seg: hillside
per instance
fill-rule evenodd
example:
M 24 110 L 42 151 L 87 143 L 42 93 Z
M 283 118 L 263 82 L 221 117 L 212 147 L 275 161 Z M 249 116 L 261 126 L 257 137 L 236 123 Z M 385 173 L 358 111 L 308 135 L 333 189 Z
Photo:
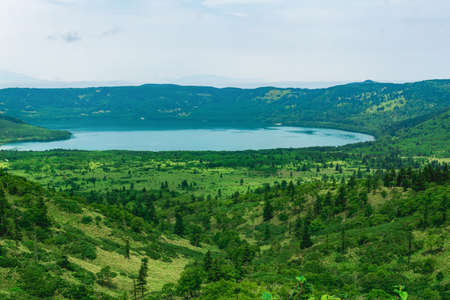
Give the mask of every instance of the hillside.
M 388 128 L 383 135 L 379 136 L 378 141 L 365 144 L 349 145 L 340 148 L 344 151 L 378 154 L 389 153 L 396 153 L 397 155 L 410 156 L 450 158 L 450 111 L 448 108 L 435 113 L 429 114 L 418 117 L 405 120 L 397 123 Z
M 143 258 L 147 258 L 150 271 L 148 290 L 160 290 L 164 284 L 176 282 L 185 265 L 194 258 L 202 257 L 207 248 L 200 249 L 192 246 L 185 240 L 170 234 L 163 236 L 158 228 L 114 205 L 89 207 L 81 197 L 72 197 L 44 189 L 39 186 L 20 177 L 14 176 L 1 172 L 0 180 L 0 299 L 43 299 L 58 295 L 58 299 L 92 299 L 114 299 L 133 288 L 133 282 L 137 277 Z
M 450 110 L 447 109 L 446 111 L 430 118 L 423 122 L 413 126 L 401 129 L 395 133 L 395 137 L 393 141 L 402 153 L 409 154 L 416 154 L 424 156 L 430 156 L 435 155 L 441 157 L 450 157 Z
M 40 127 L 30 125 L 11 117 L 0 116 L 0 144 L 15 142 L 34 141 L 47 141 L 54 140 L 65 139 L 70 137 L 70 133 L 66 131 L 54 130 L 50 130 Z
M 411 299 L 447 299 L 449 287 L 447 198 L 450 192 L 448 166 L 435 163 L 417 170 L 403 169 L 396 171 L 358 172 L 337 182 L 331 177 L 304 183 L 280 181 L 228 196 L 202 197 L 189 192 L 192 186 L 189 182 L 173 188 L 163 182 L 160 189 L 151 190 L 128 188 L 92 191 L 81 196 L 71 196 L 76 190 L 63 193 L 45 189 L 24 179 L 2 172 L 0 178 L 0 274 L 0 295 L 5 299 L 132 299 L 135 291 L 138 299 L 258 299 L 265 292 L 270 292 L 277 300 L 333 294 L 343 299 L 392 299 L 395 285 L 404 285 Z M 139 282 L 143 257 L 147 259 L 148 276 L 143 287 L 136 290 L 133 279 Z
M 268 87 L 253 89 L 199 87 L 170 85 L 146 85 L 135 87 L 106 87 L 79 89 L 0 89 L 0 110 L 35 124 L 45 124 L 50 123 L 55 126 L 72 122 L 76 124 L 125 124 L 138 126 L 164 124 L 183 126 L 259 126 L 280 123 L 291 125 L 308 125 L 365 131 L 377 134 L 383 133 L 386 128 L 398 122 L 436 112 L 450 105 L 450 80 L 433 80 L 420 82 L 400 84 L 380 83 L 369 81 L 342 85 L 324 89 L 284 89 Z

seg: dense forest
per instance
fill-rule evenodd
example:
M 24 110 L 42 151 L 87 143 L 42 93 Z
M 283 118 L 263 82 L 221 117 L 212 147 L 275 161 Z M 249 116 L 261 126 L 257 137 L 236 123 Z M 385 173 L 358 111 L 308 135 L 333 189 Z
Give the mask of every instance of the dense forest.
M 225 102 L 229 104 L 218 118 L 231 126 L 252 114 L 251 125 L 277 122 L 361 129 L 377 135 L 376 141 L 337 147 L 249 151 L 153 152 L 125 151 L 74 151 L 56 150 L 41 152 L 0 151 L 0 299 L 12 299 L 268 299 L 450 299 L 449 228 L 450 161 L 449 80 L 405 84 L 358 83 L 318 90 L 279 89 L 265 88 L 250 90 L 150 85 L 139 87 L 46 90 L 28 89 L 0 90 L 0 101 L 4 111 L 30 122 L 45 122 L 52 115 L 61 122 L 86 119 L 107 123 L 107 119 L 127 121 L 139 117 L 169 120 L 187 118 L 191 122 L 210 120 Z M 9 122 L 23 124 L 19 120 L 4 118 Z M 182 107 L 176 114 L 167 110 Z M 151 110 L 157 107 L 167 112 Z

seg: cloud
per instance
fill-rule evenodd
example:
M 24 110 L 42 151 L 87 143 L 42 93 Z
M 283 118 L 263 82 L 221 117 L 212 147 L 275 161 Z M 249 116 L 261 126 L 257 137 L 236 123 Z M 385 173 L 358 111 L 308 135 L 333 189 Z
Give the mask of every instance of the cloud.
M 71 5 L 75 4 L 75 0 L 45 0 L 48 2 L 52 4 L 59 5 Z
M 119 27 L 114 27 L 110 29 L 100 33 L 99 36 L 99 37 L 103 38 L 117 35 L 118 34 L 122 31 L 121 30 Z
M 244 18 L 248 17 L 248 14 L 243 12 L 234 12 L 230 13 L 230 15 L 235 17 Z
M 62 36 L 62 39 L 68 43 L 76 42 L 81 40 L 81 39 L 80 35 L 76 32 L 68 32 Z
M 261 4 L 274 3 L 279 2 L 276 0 L 203 0 L 202 4 L 209 7 L 219 6 L 232 5 L 242 5 L 257 4 Z
M 211 0 L 0 0 L 0 44 L 9 46 L 0 48 L 0 68 L 46 79 L 59 78 L 66 81 L 101 81 L 122 80 L 132 82 L 152 82 L 195 74 L 213 74 L 235 78 L 259 78 L 269 81 L 345 81 L 372 78 L 376 80 L 412 80 L 436 77 L 449 77 L 450 63 L 450 40 L 444 38 L 450 31 L 450 1 L 442 0 L 416 0 Z
M 80 41 L 82 39 L 78 32 L 68 32 L 66 33 L 53 35 L 49 35 L 46 39 L 55 41 L 59 40 L 63 41 L 67 43 L 72 43 Z

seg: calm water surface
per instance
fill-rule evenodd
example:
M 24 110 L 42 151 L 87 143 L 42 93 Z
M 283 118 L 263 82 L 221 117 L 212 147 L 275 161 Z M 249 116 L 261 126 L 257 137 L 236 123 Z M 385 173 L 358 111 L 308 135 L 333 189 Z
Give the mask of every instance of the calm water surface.
M 316 146 L 337 146 L 352 143 L 372 141 L 373 137 L 365 134 L 331 129 L 326 129 L 291 127 L 271 127 L 258 129 L 182 129 L 160 130 L 71 130 L 73 137 L 68 140 L 48 142 L 34 142 L 18 143 L 1 146 L 0 149 L 7 150 L 28 150 L 39 151 L 57 149 L 100 150 L 143 150 L 158 151 L 181 150 L 252 150 L 282 148 L 298 148 Z

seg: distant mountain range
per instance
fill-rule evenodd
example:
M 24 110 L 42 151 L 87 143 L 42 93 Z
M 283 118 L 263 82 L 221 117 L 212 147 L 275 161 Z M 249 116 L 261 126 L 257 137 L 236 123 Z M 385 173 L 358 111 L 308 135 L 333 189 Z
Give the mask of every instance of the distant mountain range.
M 168 83 L 179 84 L 177 85 L 210 86 L 220 88 L 230 87 L 245 88 L 250 89 L 254 88 L 272 86 L 270 87 L 289 88 L 308 88 L 312 89 L 317 88 L 326 88 L 346 83 L 349 81 L 274 81 L 274 82 L 255 79 L 240 79 L 228 77 L 212 75 L 195 75 L 182 77 L 172 80 L 168 80 Z
M 103 82 L 89 81 L 72 81 L 74 82 L 66 81 L 57 81 L 45 80 L 39 79 L 18 73 L 0 70 L 0 88 L 82 88 L 100 86 L 115 86 L 132 85 L 131 83 L 124 81 L 107 81 Z
M 325 88 L 341 84 L 348 83 L 345 81 L 281 81 L 273 82 L 256 79 L 242 79 L 213 75 L 195 75 L 191 76 L 186 76 L 173 79 L 169 79 L 161 80 L 161 83 L 166 84 L 191 85 L 198 86 L 210 86 L 220 88 L 228 87 L 247 88 L 254 88 L 267 86 L 271 86 L 283 88 Z M 133 86 L 143 84 L 143 82 L 117 81 L 66 81 L 44 80 L 25 75 L 18 73 L 0 70 L 0 88 L 81 88 L 105 86 Z

